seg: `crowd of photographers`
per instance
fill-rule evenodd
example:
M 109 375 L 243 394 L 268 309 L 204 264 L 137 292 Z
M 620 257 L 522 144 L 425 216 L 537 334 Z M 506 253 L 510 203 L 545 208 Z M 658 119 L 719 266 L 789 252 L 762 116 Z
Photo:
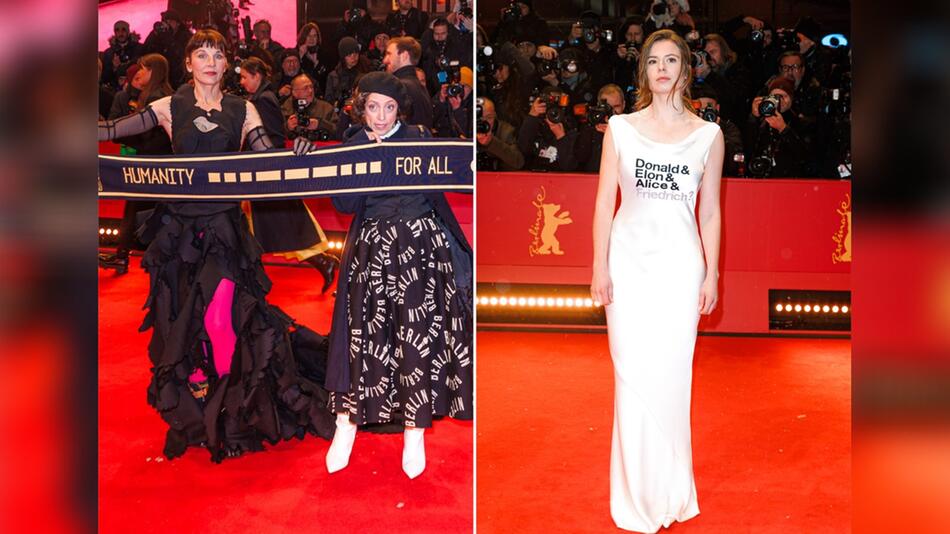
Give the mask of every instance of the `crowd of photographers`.
M 706 32 L 692 20 L 687 0 L 648 0 L 618 24 L 605 21 L 592 11 L 585 12 L 564 32 L 555 31 L 535 12 L 532 0 L 518 0 L 503 8 L 497 24 L 489 36 L 480 26 L 476 30 L 476 82 L 479 98 L 476 104 L 477 165 L 479 170 L 597 172 L 606 124 L 611 115 L 633 112 L 636 99 L 638 61 L 644 39 L 656 29 L 672 29 L 685 38 L 692 51 L 693 83 L 689 89 L 697 112 L 706 120 L 717 122 L 723 130 L 727 151 L 723 171 L 725 176 L 850 178 L 851 170 L 850 143 L 850 51 L 843 37 L 823 37 L 819 23 L 808 17 L 800 19 L 794 28 L 776 28 L 757 18 L 741 15 L 718 24 L 717 33 Z
M 383 18 L 371 18 L 364 0 L 353 0 L 327 39 L 315 21 L 302 25 L 294 43 L 282 44 L 271 38 L 271 25 L 266 19 L 253 22 L 228 0 L 217 0 L 221 16 L 209 18 L 202 26 L 215 28 L 228 39 L 232 56 L 225 78 L 225 92 L 242 95 L 255 105 L 276 147 L 301 135 L 312 141 L 342 140 L 353 122 L 352 105 L 354 88 L 362 75 L 375 70 L 388 70 L 404 83 L 412 103 L 408 123 L 424 125 L 437 137 L 473 138 L 474 88 L 472 33 L 474 25 L 470 0 L 454 0 L 450 13 L 435 17 L 414 7 L 414 0 L 398 0 L 396 9 Z M 100 53 L 100 116 L 114 119 L 190 82 L 184 67 L 184 49 L 192 33 L 190 21 L 174 10 L 164 11 L 143 43 L 126 21 L 116 21 L 108 49 Z M 166 67 L 153 68 L 158 55 L 165 59 Z

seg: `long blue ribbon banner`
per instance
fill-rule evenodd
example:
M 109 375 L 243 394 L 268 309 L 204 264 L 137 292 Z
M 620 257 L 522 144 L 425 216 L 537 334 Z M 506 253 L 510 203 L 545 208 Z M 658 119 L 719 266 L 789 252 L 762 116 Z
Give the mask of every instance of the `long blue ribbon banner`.
M 272 151 L 177 157 L 157 156 L 138 156 L 134 157 L 99 155 L 99 196 L 105 198 L 222 201 L 263 199 L 268 200 L 352 194 L 447 191 L 471 192 L 473 188 L 473 151 L 471 142 L 425 140 L 392 140 L 387 142 L 325 148 L 304 156 L 296 156 L 290 151 Z

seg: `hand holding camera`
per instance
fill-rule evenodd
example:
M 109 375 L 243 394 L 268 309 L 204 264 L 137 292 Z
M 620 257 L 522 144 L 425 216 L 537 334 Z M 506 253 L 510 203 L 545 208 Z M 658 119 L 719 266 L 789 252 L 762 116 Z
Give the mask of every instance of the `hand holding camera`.
M 547 110 L 547 104 L 543 97 L 539 96 L 533 100 L 529 111 L 529 115 L 536 117 L 541 117 L 545 115 Z

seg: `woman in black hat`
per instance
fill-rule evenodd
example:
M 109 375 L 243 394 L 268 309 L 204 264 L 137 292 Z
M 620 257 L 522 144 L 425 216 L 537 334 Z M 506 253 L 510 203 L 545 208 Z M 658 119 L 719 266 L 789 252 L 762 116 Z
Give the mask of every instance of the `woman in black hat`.
M 471 250 L 443 193 L 414 193 L 335 197 L 333 201 L 339 211 L 356 214 L 347 235 L 331 329 L 326 386 L 331 393 L 330 408 L 337 414 L 336 431 L 326 460 L 329 473 L 347 466 L 358 424 L 396 423 L 405 427 L 402 469 L 412 479 L 425 470 L 424 429 L 431 426 L 433 418 L 446 415 L 460 419 L 472 419 L 472 384 L 471 321 L 472 299 Z M 365 75 L 359 80 L 353 108 L 364 126 L 347 140 L 346 145 L 432 137 L 424 127 L 403 123 L 409 99 L 401 82 L 391 74 L 377 71 Z

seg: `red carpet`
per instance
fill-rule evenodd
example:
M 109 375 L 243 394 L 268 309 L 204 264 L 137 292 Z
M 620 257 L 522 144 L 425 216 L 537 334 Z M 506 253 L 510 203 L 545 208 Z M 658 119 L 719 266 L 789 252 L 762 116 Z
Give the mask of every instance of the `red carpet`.
M 166 426 L 146 401 L 149 363 L 146 352 L 148 334 L 138 334 L 148 277 L 139 269 L 137 256 L 130 274 L 115 278 L 111 271 L 99 271 L 99 455 L 100 531 L 129 533 L 302 532 L 388 532 L 470 533 L 472 529 L 472 424 L 443 419 L 426 433 L 428 468 L 419 478 L 410 481 L 400 469 L 402 435 L 358 435 L 349 467 L 333 476 L 326 474 L 324 458 L 329 442 L 310 436 L 301 441 L 284 442 L 263 453 L 250 454 L 215 466 L 206 451 L 194 450 L 171 462 L 160 457 Z M 313 268 L 267 267 L 274 284 L 270 300 L 299 321 L 322 333 L 328 331 L 332 298 L 318 294 L 323 281 Z
M 693 461 L 701 513 L 698 517 L 660 532 L 720 533 L 836 533 L 851 532 L 850 477 L 850 344 L 849 340 L 700 337 L 694 363 L 692 418 Z M 609 517 L 608 474 L 612 416 L 613 375 L 605 334 L 478 333 L 477 428 L 477 524 L 479 533 L 620 532 Z

